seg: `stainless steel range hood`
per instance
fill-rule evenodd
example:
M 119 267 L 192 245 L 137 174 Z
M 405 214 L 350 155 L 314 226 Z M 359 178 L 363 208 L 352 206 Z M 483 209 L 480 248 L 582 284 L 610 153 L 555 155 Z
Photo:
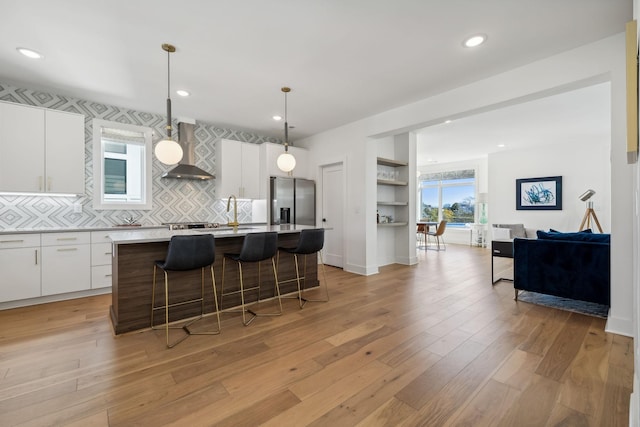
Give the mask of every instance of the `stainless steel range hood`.
M 179 122 L 178 127 L 179 143 L 183 150 L 183 157 L 179 164 L 171 170 L 163 174 L 161 178 L 187 179 L 196 180 L 208 180 L 214 178 L 213 175 L 195 166 L 195 139 L 194 130 L 195 126 L 193 123 Z

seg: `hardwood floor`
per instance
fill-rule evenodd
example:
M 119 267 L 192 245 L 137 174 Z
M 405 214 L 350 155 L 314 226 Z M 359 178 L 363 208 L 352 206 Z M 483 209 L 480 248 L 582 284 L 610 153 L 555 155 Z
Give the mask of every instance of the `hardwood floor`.
M 171 350 L 166 349 L 163 331 L 148 330 L 114 337 L 109 320 L 110 295 L 0 311 L 0 426 L 131 426 L 184 425 L 250 426 L 627 426 L 633 370 L 633 344 L 630 338 L 604 333 L 605 320 L 514 301 L 512 283 L 502 281 L 491 287 L 489 250 L 448 244 L 446 252 L 419 251 L 420 264 L 410 267 L 395 265 L 382 268 L 380 274 L 364 277 L 327 267 L 331 302 L 309 303 L 300 311 L 295 300 L 284 300 L 284 316 L 258 318 L 248 327 L 243 327 L 237 314 L 224 314 L 221 336 L 193 336 Z

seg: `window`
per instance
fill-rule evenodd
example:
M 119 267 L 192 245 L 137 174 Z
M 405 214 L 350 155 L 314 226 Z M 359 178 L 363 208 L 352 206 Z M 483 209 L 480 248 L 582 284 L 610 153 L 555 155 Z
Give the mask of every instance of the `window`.
M 418 218 L 422 220 L 437 222 L 444 220 L 448 221 L 448 226 L 461 226 L 467 223 L 475 223 L 475 170 L 459 170 L 424 174 L 420 175 L 418 184 L 419 192 L 418 198 L 419 206 Z
M 98 119 L 93 119 L 94 145 L 94 160 L 93 164 L 94 174 L 94 209 L 151 209 L 152 204 L 151 197 L 152 193 L 151 184 L 151 129 L 147 127 L 111 122 Z

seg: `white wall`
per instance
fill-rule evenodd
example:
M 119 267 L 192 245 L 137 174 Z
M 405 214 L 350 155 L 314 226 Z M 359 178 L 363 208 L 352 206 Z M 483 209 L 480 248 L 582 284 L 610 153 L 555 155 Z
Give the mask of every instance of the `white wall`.
M 577 197 L 590 187 L 597 192 L 592 198 L 597 217 L 605 233 L 611 233 L 610 204 L 611 174 L 609 157 L 610 143 L 608 139 L 599 143 L 586 143 L 577 142 L 548 146 L 541 146 L 535 149 L 502 152 L 489 155 L 489 178 L 488 183 L 489 223 L 523 223 L 525 227 L 547 231 L 551 228 L 561 231 L 577 231 L 585 213 L 586 205 Z M 562 175 L 562 210 L 516 210 L 516 179 L 542 177 Z
M 633 326 L 634 348 L 634 361 L 633 392 L 630 398 L 630 403 L 629 426 L 640 426 L 640 317 L 640 265 L 636 261 L 633 266 L 633 278 L 632 282 L 633 296 Z M 640 243 L 640 170 L 636 164 L 633 169 L 633 203 L 635 207 L 634 211 L 632 237 L 633 235 L 632 260 L 638 260 L 640 256 L 639 241 Z M 639 0 L 633 0 L 633 16 L 637 21 L 640 2 Z M 639 35 L 636 40 L 640 40 Z
M 333 129 L 296 142 L 297 146 L 305 146 L 311 150 L 310 161 L 321 164 L 338 157 L 346 159 L 348 164 L 345 236 L 347 243 L 345 258 L 345 270 L 363 274 L 371 274 L 377 271 L 377 239 L 369 237 L 376 234 L 376 222 L 372 214 L 376 207 L 376 159 L 377 149 L 374 138 L 397 134 L 438 122 L 453 115 L 459 117 L 606 81 L 611 81 L 611 198 L 610 205 L 616 207 L 611 212 L 610 220 L 612 237 L 612 305 L 608 325 L 611 331 L 631 336 L 633 314 L 632 301 L 633 241 L 632 236 L 633 206 L 633 175 L 635 168 L 626 164 L 626 87 L 624 47 L 625 39 L 623 33 L 491 77 L 450 91 Z

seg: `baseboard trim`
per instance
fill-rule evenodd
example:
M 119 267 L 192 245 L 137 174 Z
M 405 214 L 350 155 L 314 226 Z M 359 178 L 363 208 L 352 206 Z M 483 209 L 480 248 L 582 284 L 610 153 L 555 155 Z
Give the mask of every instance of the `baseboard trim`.
M 20 300 L 4 302 L 0 303 L 0 310 L 4 310 L 41 304 L 46 303 L 80 298 L 111 293 L 111 287 L 105 287 L 96 289 L 86 290 L 68 293 L 45 296 Z
M 637 391 L 632 392 L 630 396 L 629 413 L 629 426 L 636 427 L 640 426 L 640 421 L 638 411 L 640 407 L 640 397 Z M 634 389 L 638 386 L 637 381 L 633 381 L 636 383 Z
M 633 337 L 632 327 L 632 323 L 631 319 L 618 318 L 611 315 L 611 309 L 609 313 L 605 328 L 605 332 L 612 333 L 629 337 Z
M 343 267 L 343 270 L 351 273 L 368 276 L 369 275 L 377 274 L 379 272 L 378 267 L 367 267 L 359 265 L 347 264 Z

